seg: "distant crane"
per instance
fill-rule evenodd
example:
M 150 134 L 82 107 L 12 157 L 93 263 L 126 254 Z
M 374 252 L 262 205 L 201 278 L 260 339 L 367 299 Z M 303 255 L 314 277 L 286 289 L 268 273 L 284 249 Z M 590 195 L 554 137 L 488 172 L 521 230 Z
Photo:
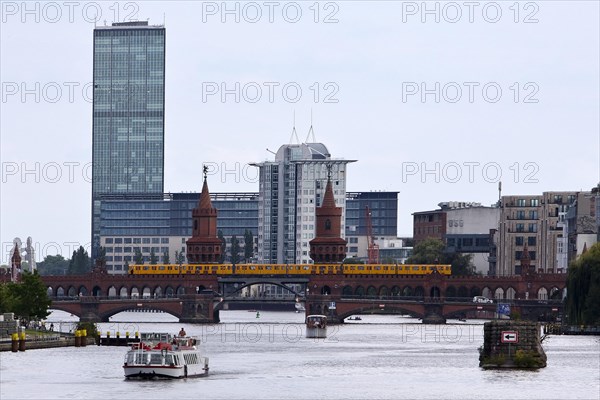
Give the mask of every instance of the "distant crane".
M 368 247 L 368 264 L 379 264 L 379 246 L 375 242 L 373 235 L 372 218 L 371 219 L 372 214 L 370 209 L 367 204 L 365 211 L 366 210 L 367 237 Z

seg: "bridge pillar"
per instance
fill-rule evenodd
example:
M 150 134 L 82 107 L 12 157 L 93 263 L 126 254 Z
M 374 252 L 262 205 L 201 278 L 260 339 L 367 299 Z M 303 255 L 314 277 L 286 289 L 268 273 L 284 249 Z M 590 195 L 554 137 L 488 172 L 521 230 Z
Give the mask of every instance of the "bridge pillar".
M 427 324 L 445 324 L 447 319 L 443 317 L 443 305 L 436 303 L 432 304 L 430 303 L 425 305 L 425 315 L 422 319 L 422 323 Z
M 336 296 L 309 295 L 305 301 L 306 316 L 311 315 L 326 315 L 328 324 L 335 324 L 344 323 L 343 318 L 338 317 L 337 308 L 337 303 L 340 298 Z
M 180 318 L 180 322 L 185 323 L 219 323 L 219 312 L 214 310 L 214 299 L 212 295 L 184 295 L 182 298 L 182 313 Z
M 82 299 L 80 305 L 81 309 L 80 322 L 108 322 L 108 320 L 104 321 L 103 320 L 100 314 L 99 308 L 100 302 L 94 298 L 86 299 Z

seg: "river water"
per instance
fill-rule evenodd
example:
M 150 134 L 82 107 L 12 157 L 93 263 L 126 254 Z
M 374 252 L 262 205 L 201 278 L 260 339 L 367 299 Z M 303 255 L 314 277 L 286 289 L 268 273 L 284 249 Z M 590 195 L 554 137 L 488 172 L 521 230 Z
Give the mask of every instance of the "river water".
M 313 399 L 600 399 L 600 338 L 587 336 L 550 336 L 543 342 L 549 365 L 537 371 L 483 370 L 478 367 L 478 348 L 483 342 L 483 321 L 466 322 L 451 321 L 446 325 L 423 325 L 411 318 L 399 316 L 366 315 L 359 321 L 329 327 L 327 339 L 304 339 L 303 315 L 292 312 L 261 312 L 258 319 L 253 311 L 221 311 L 222 323 L 217 325 L 180 324 L 169 314 L 126 312 L 116 315 L 110 323 L 99 324 L 103 334 L 147 331 L 177 333 L 183 326 L 188 334 L 198 336 L 210 361 L 209 377 L 172 381 L 128 381 L 123 378 L 122 364 L 126 348 L 89 346 L 27 351 L 23 353 L 2 352 L 0 356 L 0 399 Z M 69 330 L 74 317 L 57 311 L 48 318 L 57 329 Z

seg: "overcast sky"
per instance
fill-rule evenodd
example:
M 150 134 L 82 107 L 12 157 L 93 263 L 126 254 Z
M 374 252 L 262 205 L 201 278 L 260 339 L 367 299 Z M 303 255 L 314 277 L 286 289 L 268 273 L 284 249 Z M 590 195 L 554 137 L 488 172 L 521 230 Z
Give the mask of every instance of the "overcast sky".
M 475 2 L 426 2 L 395 2 L 391 1 L 281 2 L 228 2 L 226 11 L 222 2 L 86 2 L 2 2 L 1 45 L 0 60 L 2 89 L 0 125 L 2 174 L 0 231 L 4 264 L 14 237 L 33 237 L 38 259 L 59 252 L 68 257 L 76 245 L 89 246 L 91 182 L 91 92 L 94 18 L 99 25 L 126 20 L 150 20 L 150 24 L 167 24 L 166 73 L 165 192 L 200 191 L 202 163 L 215 167 L 209 183 L 212 192 L 259 191 L 256 170 L 246 164 L 273 158 L 271 152 L 290 141 L 294 117 L 300 142 L 305 141 L 312 117 L 316 140 L 327 145 L 333 157 L 359 160 L 348 167 L 347 191 L 399 190 L 398 234 L 412 235 L 412 212 L 435 209 L 441 201 L 470 201 L 490 205 L 498 199 L 498 180 L 502 181 L 503 194 L 538 194 L 544 191 L 588 190 L 599 182 L 599 9 L 597 1 Z

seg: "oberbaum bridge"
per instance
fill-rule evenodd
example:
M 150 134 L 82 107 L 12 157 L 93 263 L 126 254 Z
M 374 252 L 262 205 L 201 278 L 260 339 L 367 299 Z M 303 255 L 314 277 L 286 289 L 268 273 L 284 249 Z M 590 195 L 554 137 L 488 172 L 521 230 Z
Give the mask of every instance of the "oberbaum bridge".
M 133 274 L 123 275 L 109 274 L 100 262 L 88 275 L 58 276 L 42 276 L 52 302 L 51 309 L 65 311 L 79 317 L 81 321 L 107 322 L 111 316 L 129 310 L 162 311 L 172 315 L 187 323 L 219 323 L 219 311 L 245 300 L 240 295 L 242 289 L 255 284 L 278 285 L 296 295 L 296 301 L 304 303 L 306 315 L 325 314 L 330 323 L 342 323 L 346 317 L 357 314 L 378 313 L 410 315 L 427 323 L 445 323 L 448 318 L 495 318 L 499 303 L 508 304 L 512 313 L 517 313 L 524 319 L 536 320 L 556 317 L 562 314 L 562 300 L 566 285 L 566 276 L 562 274 L 538 274 L 529 265 L 528 251 L 524 251 L 525 256 L 521 261 L 523 274 L 513 276 L 454 276 L 435 273 L 424 275 L 353 275 L 340 272 L 305 275 L 284 275 L 152 274 Z M 217 235 L 217 210 L 212 207 L 205 174 L 203 186 L 198 205 L 193 211 L 193 236 L 186 242 L 189 264 L 217 264 L 221 253 L 221 242 Z M 345 257 L 345 240 L 340 237 L 342 209 L 335 204 L 330 178 L 328 180 L 322 204 L 316 210 L 316 236 L 310 243 L 310 255 L 317 265 L 323 260 L 335 260 L 340 265 Z M 472 297 L 483 295 L 495 298 L 495 303 L 475 303 Z M 273 302 L 278 300 L 266 299 L 252 299 L 256 301 Z

